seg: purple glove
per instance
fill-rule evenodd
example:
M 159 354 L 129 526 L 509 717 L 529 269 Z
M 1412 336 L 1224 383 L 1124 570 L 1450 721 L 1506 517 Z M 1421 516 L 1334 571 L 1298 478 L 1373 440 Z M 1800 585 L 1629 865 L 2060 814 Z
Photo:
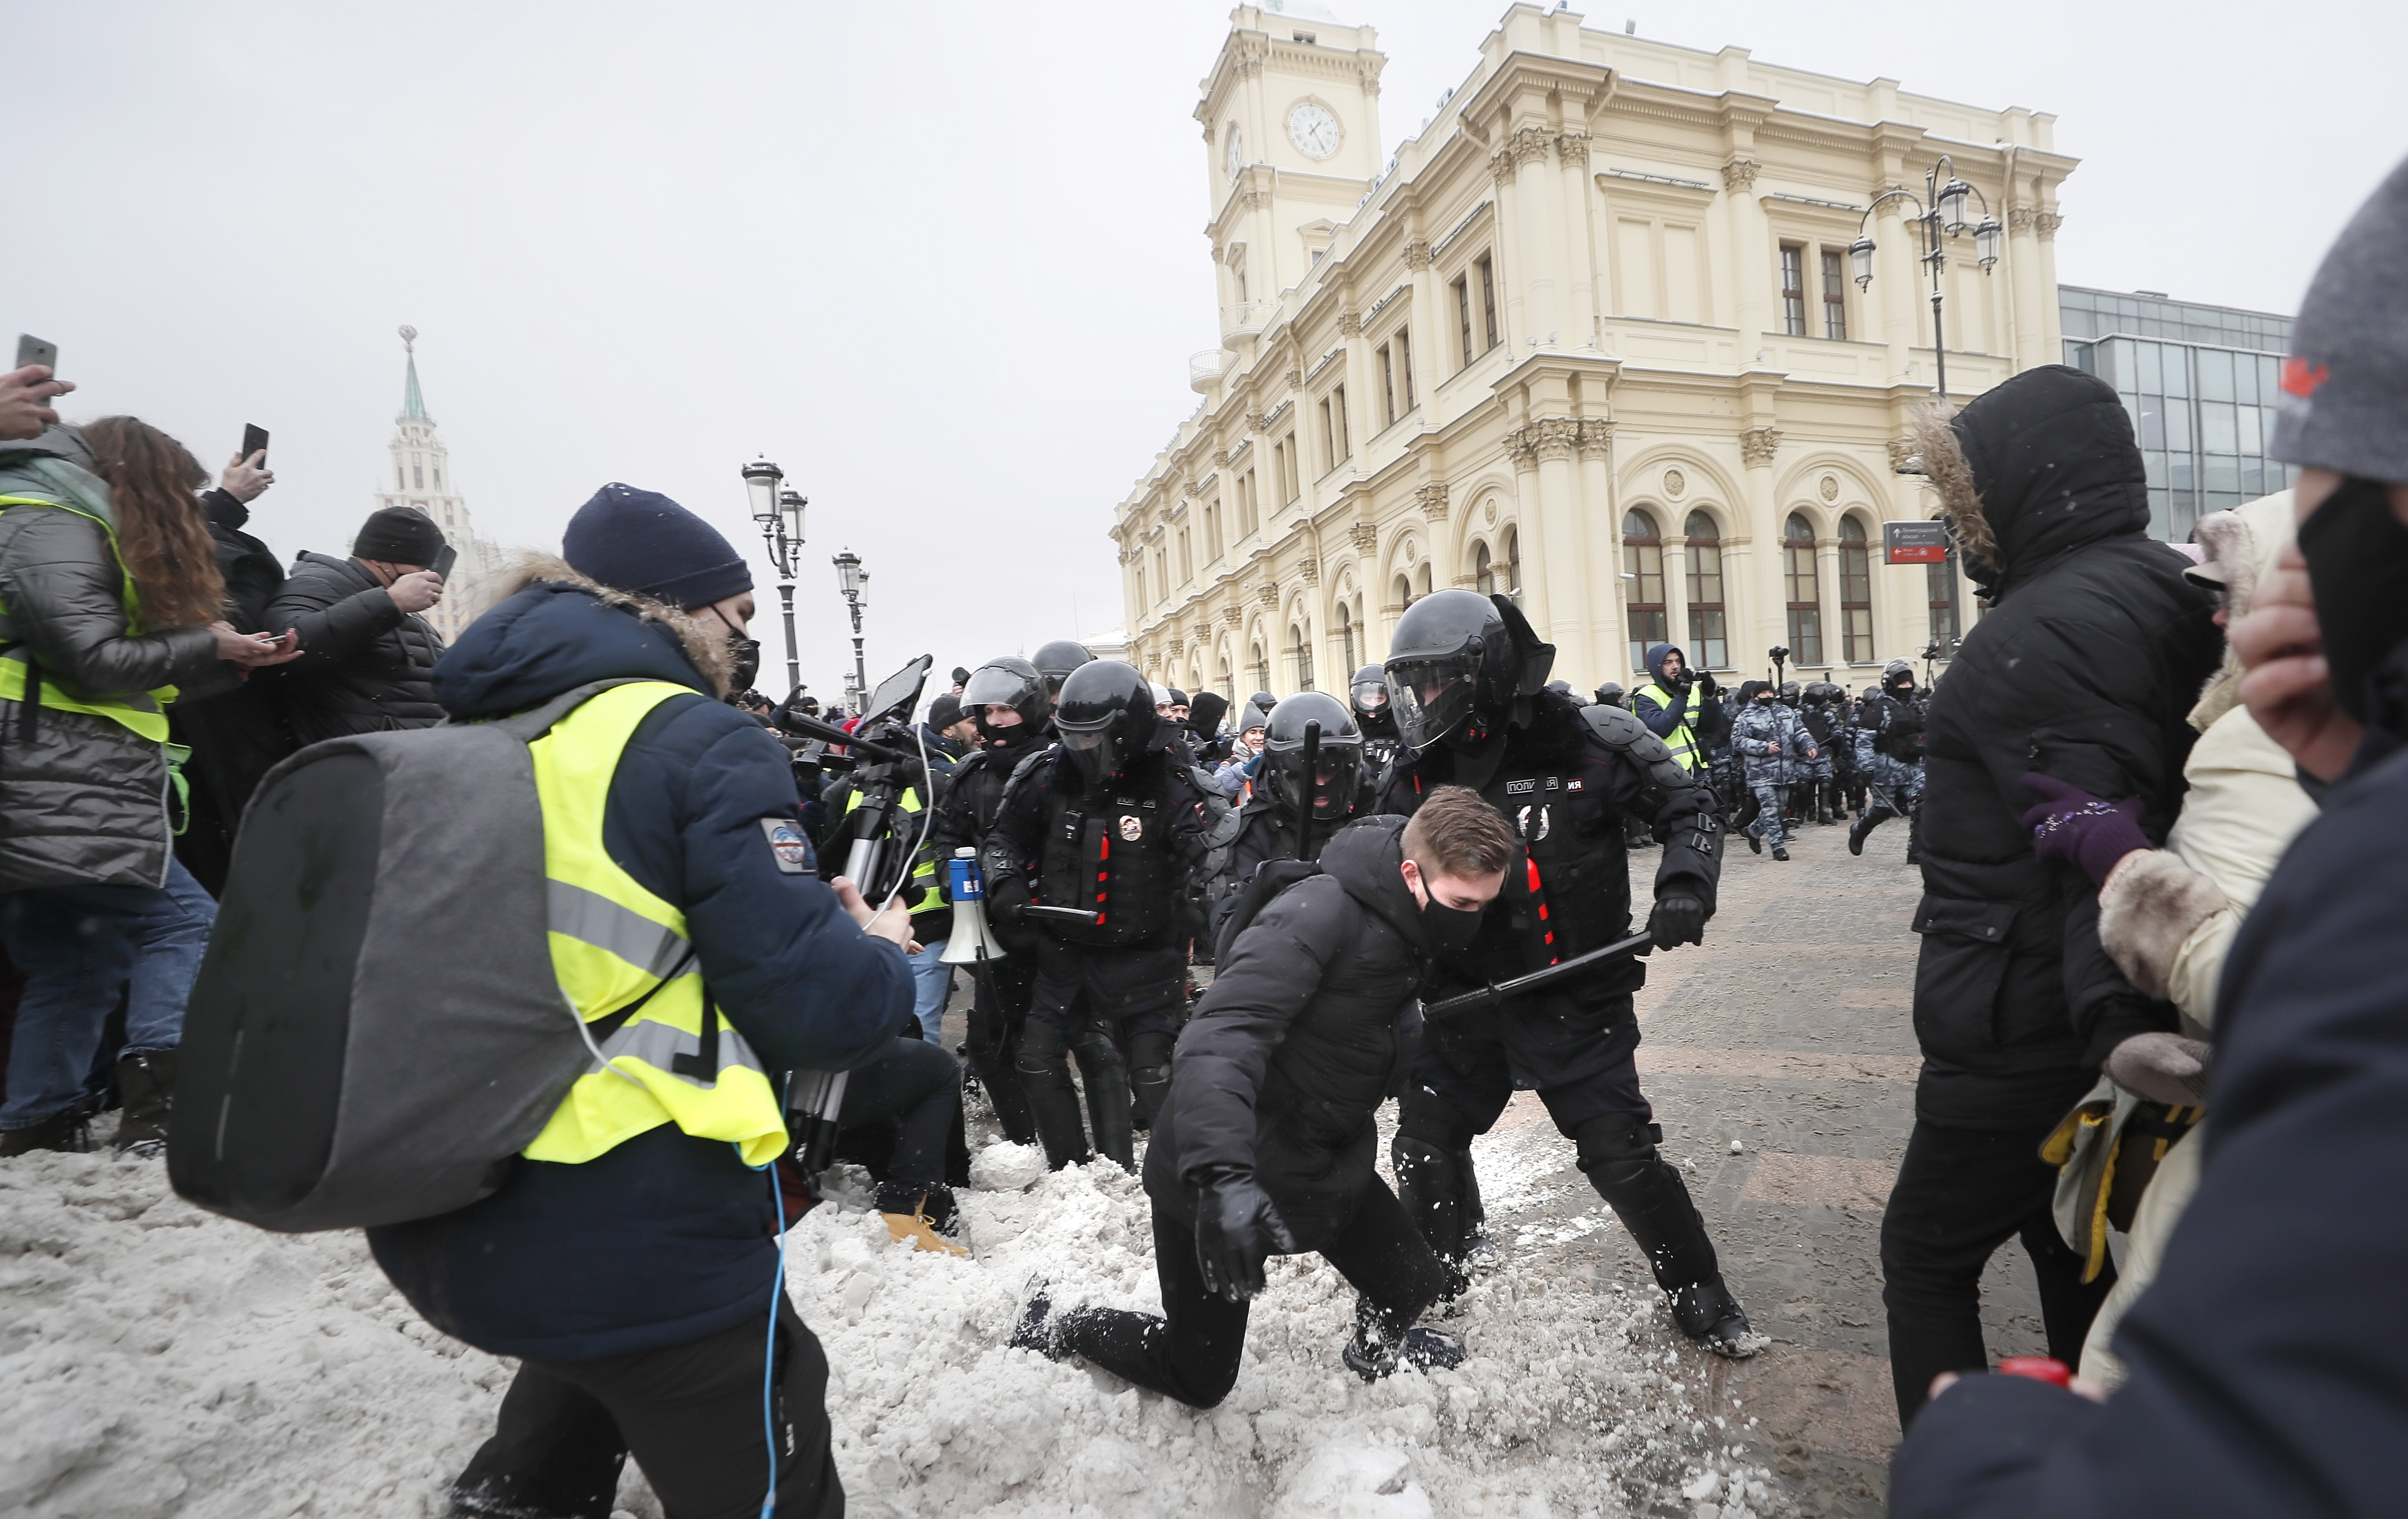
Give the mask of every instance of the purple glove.
M 2100 886 L 2126 854 L 2154 847 L 2137 823 L 2143 806 L 2137 796 L 2108 803 L 2056 778 L 2038 772 L 2027 772 L 2020 781 L 2028 791 L 2050 799 L 2025 811 L 2021 822 L 2033 830 L 2035 855 L 2041 859 L 2077 866 Z

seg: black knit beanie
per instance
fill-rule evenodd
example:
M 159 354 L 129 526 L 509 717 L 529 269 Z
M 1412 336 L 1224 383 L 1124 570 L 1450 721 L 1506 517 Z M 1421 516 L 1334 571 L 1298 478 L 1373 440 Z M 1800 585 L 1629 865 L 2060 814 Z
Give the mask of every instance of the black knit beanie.
M 666 495 L 615 482 L 603 486 L 573 517 L 563 538 L 563 556 L 571 567 L 597 582 L 691 611 L 752 590 L 753 579 L 740 555 L 714 527 Z
M 351 552 L 355 558 L 389 564 L 426 566 L 434 565 L 445 542 L 439 528 L 425 513 L 411 507 L 382 508 L 370 515 L 353 540 Z

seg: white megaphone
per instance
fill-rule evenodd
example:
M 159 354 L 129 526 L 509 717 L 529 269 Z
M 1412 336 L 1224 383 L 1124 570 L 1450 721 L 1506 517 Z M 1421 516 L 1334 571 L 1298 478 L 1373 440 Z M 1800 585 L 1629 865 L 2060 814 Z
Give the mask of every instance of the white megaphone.
M 985 887 L 973 848 L 958 848 L 948 865 L 950 892 L 953 907 L 953 922 L 940 964 L 964 965 L 1006 957 L 1007 952 L 993 936 L 984 911 Z

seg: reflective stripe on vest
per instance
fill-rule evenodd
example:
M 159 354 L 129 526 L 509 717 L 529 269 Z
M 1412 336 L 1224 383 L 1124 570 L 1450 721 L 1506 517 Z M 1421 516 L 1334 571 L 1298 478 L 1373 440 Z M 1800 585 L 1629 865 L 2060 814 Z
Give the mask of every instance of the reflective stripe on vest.
M 1650 692 L 1665 711 L 1681 715 L 1683 720 L 1664 740 L 1673 758 L 1685 768 L 1694 772 L 1701 767 L 1698 745 L 1687 720 L 1692 713 L 1684 709 L 1695 688 L 1677 696 L 1664 686 L 1660 679 L 1651 683 Z
M 611 860 L 603 843 L 603 823 L 610 783 L 627 739 L 654 707 L 691 689 L 668 682 L 641 681 L 610 688 L 585 702 L 529 746 L 544 823 L 549 940 L 554 969 L 564 996 L 586 1023 L 601 1019 L 652 993 L 636 1014 L 599 1045 L 607 1062 L 581 1074 L 525 1154 L 529 1159 L 567 1163 L 589 1161 L 635 1136 L 671 1122 L 692 1136 L 735 1143 L 749 1166 L 774 1160 L 788 1144 L 781 1106 L 766 1072 L 743 1038 L 721 1018 L 716 1032 L 716 1068 L 706 1075 L 679 1072 L 680 1056 L 694 1065 L 704 1051 L 705 990 L 681 910 L 646 889 Z
M 171 684 L 148 692 L 79 698 L 70 695 L 44 672 L 36 697 L 43 709 L 98 716 L 117 722 L 145 740 L 164 744 L 169 737 L 169 724 L 164 707 L 177 696 L 177 688 Z M 112 523 L 99 514 L 54 498 L 0 494 L 0 511 L 18 506 L 46 507 L 81 516 L 100 526 L 120 566 L 122 603 L 128 638 L 140 636 L 138 588 L 123 567 Z M 0 657 L 0 699 L 21 703 L 26 701 L 31 654 L 21 648 Z

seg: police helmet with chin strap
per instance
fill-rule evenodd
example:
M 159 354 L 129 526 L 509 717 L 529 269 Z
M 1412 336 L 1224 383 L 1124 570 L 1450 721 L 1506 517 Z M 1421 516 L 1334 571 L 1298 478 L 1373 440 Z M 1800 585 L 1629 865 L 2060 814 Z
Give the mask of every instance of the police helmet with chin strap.
M 1501 595 L 1484 597 L 1468 590 L 1449 588 L 1417 600 L 1399 619 L 1384 667 L 1400 736 L 1413 749 L 1422 750 L 1451 735 L 1481 739 L 1507 725 L 1526 724 L 1552 668 L 1555 647 L 1541 641 L 1512 600 Z
M 1044 677 L 1032 662 L 1013 656 L 1000 656 L 991 659 L 968 675 L 960 699 L 963 709 L 975 722 L 981 738 L 989 744 L 1008 746 L 1023 743 L 1044 733 L 1054 711 Z M 1010 707 L 1020 716 L 1019 725 L 991 726 L 986 709 L 992 706 Z
M 1090 786 L 1123 771 L 1135 758 L 1152 747 L 1165 720 L 1156 713 L 1153 685 L 1134 667 L 1118 661 L 1092 661 L 1071 670 L 1064 681 L 1056 702 L 1054 720 L 1059 740 Z
M 1344 704 L 1324 692 L 1302 692 L 1281 700 L 1271 710 L 1266 724 L 1265 752 L 1275 797 L 1292 814 L 1301 813 L 1304 797 L 1311 795 L 1316 824 L 1349 817 L 1363 780 L 1363 737 Z M 1312 776 L 1305 774 L 1305 752 L 1308 724 L 1319 724 Z

